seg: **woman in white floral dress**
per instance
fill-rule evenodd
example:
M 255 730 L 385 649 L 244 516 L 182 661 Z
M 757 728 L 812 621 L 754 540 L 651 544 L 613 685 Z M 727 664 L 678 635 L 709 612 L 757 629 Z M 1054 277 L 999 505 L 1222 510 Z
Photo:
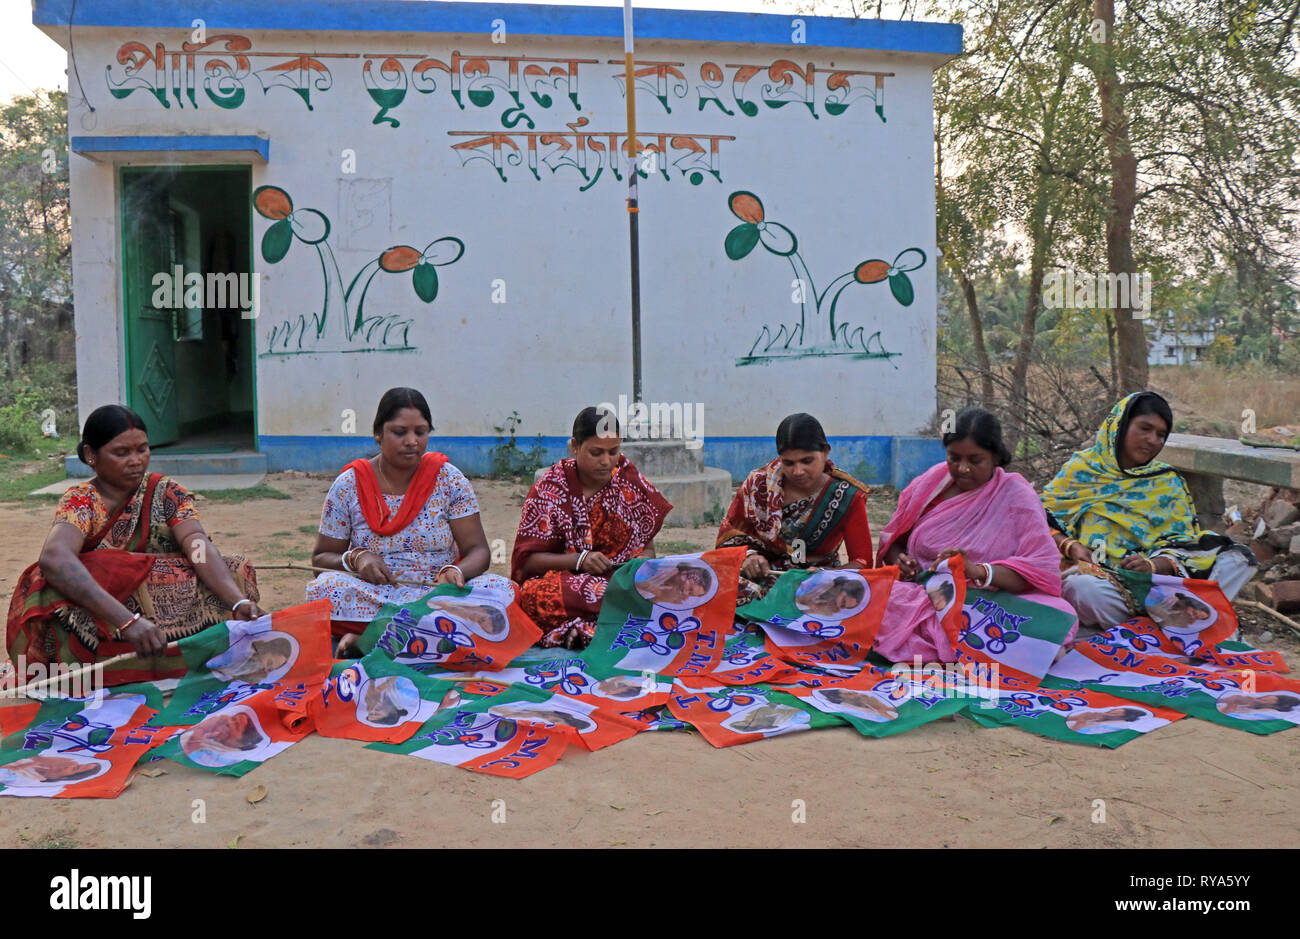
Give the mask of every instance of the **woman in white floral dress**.
M 441 454 L 427 452 L 432 417 L 424 396 L 412 388 L 393 388 L 382 396 L 372 428 L 381 453 L 372 458 L 352 461 L 335 480 L 326 496 L 312 564 L 334 570 L 320 574 L 306 587 L 307 600 L 328 598 L 332 606 L 332 626 L 335 636 L 361 633 L 385 603 L 409 603 L 427 595 L 434 585 L 448 584 L 498 590 L 513 599 L 515 587 L 507 577 L 486 573 L 491 557 L 480 519 L 478 502 L 468 479 Z M 398 581 L 414 581 L 424 585 L 405 585 Z

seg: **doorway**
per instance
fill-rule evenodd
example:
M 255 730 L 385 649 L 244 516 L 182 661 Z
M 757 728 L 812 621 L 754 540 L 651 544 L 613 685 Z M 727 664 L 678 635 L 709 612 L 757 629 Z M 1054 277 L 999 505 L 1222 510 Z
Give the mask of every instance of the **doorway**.
M 127 403 L 146 420 L 151 444 L 169 453 L 255 450 L 254 324 L 250 295 L 254 286 L 251 262 L 251 172 L 248 166 L 134 166 L 120 168 L 120 217 L 122 226 L 124 325 L 126 356 Z

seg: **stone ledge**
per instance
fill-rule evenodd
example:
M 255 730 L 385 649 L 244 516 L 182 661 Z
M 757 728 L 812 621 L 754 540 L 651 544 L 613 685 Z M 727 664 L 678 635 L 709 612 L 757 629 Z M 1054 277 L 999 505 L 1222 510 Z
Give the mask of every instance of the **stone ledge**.
M 1262 485 L 1293 488 L 1300 488 L 1300 452 L 1281 448 L 1259 448 L 1248 446 L 1232 439 L 1183 434 L 1171 434 L 1158 458 L 1184 473 L 1235 479 Z

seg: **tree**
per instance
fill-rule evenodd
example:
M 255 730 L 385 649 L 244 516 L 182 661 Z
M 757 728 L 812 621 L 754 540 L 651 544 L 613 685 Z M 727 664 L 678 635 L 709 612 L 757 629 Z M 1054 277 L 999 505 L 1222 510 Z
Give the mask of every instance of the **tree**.
M 1110 176 L 1106 221 L 1106 253 L 1109 272 L 1126 275 L 1136 271 L 1134 238 L 1178 242 L 1185 260 L 1200 259 L 1204 266 L 1226 262 L 1237 266 L 1239 283 L 1249 288 L 1256 266 L 1266 265 L 1293 275 L 1300 256 L 1295 240 L 1300 181 L 1295 162 L 1300 126 L 1300 73 L 1296 69 L 1298 0 L 1200 0 L 1192 5 L 1176 0 L 1129 0 L 1117 16 L 1114 0 L 1093 0 L 1092 49 L 1081 59 L 1095 77 Z M 1128 305 L 1113 306 L 1119 351 L 1119 391 L 1127 393 L 1147 386 L 1145 332 Z M 1265 290 L 1256 295 L 1248 294 L 1272 328 L 1274 313 Z
M 938 232 L 946 263 L 960 286 L 970 313 L 981 381 L 981 398 L 991 407 L 994 385 L 969 266 L 991 256 L 987 244 L 1001 221 L 1010 221 L 1016 234 L 1015 244 L 1002 257 L 1025 267 L 1027 283 L 1010 370 L 1007 440 L 1014 453 L 1030 408 L 1028 382 L 1043 299 L 1043 282 L 1062 236 L 1076 240 L 1101 205 L 1095 197 L 1096 134 L 1089 101 L 1075 73 L 1080 48 L 1088 40 L 1082 0 L 1050 5 L 1014 0 L 991 9 L 976 3 L 934 9 L 963 23 L 969 41 L 967 56 L 942 68 L 936 79 Z
M 0 109 L 0 236 L 0 336 L 4 350 L 4 377 L 12 378 L 18 369 L 35 359 L 52 357 L 59 342 L 71 342 L 71 293 L 66 110 L 66 92 L 54 91 L 44 97 L 18 96 Z

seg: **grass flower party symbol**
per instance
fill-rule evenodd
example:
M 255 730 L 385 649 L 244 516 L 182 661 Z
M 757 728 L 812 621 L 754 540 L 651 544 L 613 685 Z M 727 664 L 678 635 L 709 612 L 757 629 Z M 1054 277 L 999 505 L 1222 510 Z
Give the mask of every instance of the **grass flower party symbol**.
M 811 275 L 798 249 L 798 241 L 793 231 L 783 224 L 770 220 L 759 197 L 748 191 L 736 191 L 729 196 L 728 207 L 741 222 L 725 235 L 724 250 L 731 260 L 739 262 L 761 245 L 767 252 L 789 260 L 796 278 L 801 315 L 797 323 L 779 324 L 775 330 L 765 325 L 748 355 L 737 361 L 741 365 L 768 361 L 775 358 L 835 355 L 848 355 L 858 358 L 888 358 L 897 354 L 884 350 L 878 330 L 864 339 L 865 327 L 852 328 L 837 315 L 841 295 L 851 286 L 887 282 L 894 300 L 905 307 L 914 303 L 915 291 L 909 274 L 924 266 L 927 256 L 920 248 L 907 248 L 896 255 L 892 262 L 873 258 L 862 261 L 851 271 L 839 276 L 823 291 L 818 293 Z
M 299 315 L 272 328 L 270 353 L 317 351 L 332 320 L 340 321 L 345 348 L 409 349 L 409 327 L 414 320 L 395 314 L 366 315 L 364 300 L 376 275 L 412 273 L 411 282 L 415 296 L 425 304 L 433 303 L 439 292 L 438 268 L 456 263 L 466 251 L 462 240 L 449 236 L 436 239 L 421 250 L 405 245 L 391 247 L 363 266 L 344 289 L 340 269 L 328 240 L 332 229 L 328 217 L 314 208 L 296 208 L 286 190 L 270 185 L 259 187 L 252 196 L 257 213 L 273 222 L 262 235 L 261 254 L 268 263 L 277 264 L 287 256 L 295 239 L 317 250 L 324 279 L 324 304 L 321 314 Z

